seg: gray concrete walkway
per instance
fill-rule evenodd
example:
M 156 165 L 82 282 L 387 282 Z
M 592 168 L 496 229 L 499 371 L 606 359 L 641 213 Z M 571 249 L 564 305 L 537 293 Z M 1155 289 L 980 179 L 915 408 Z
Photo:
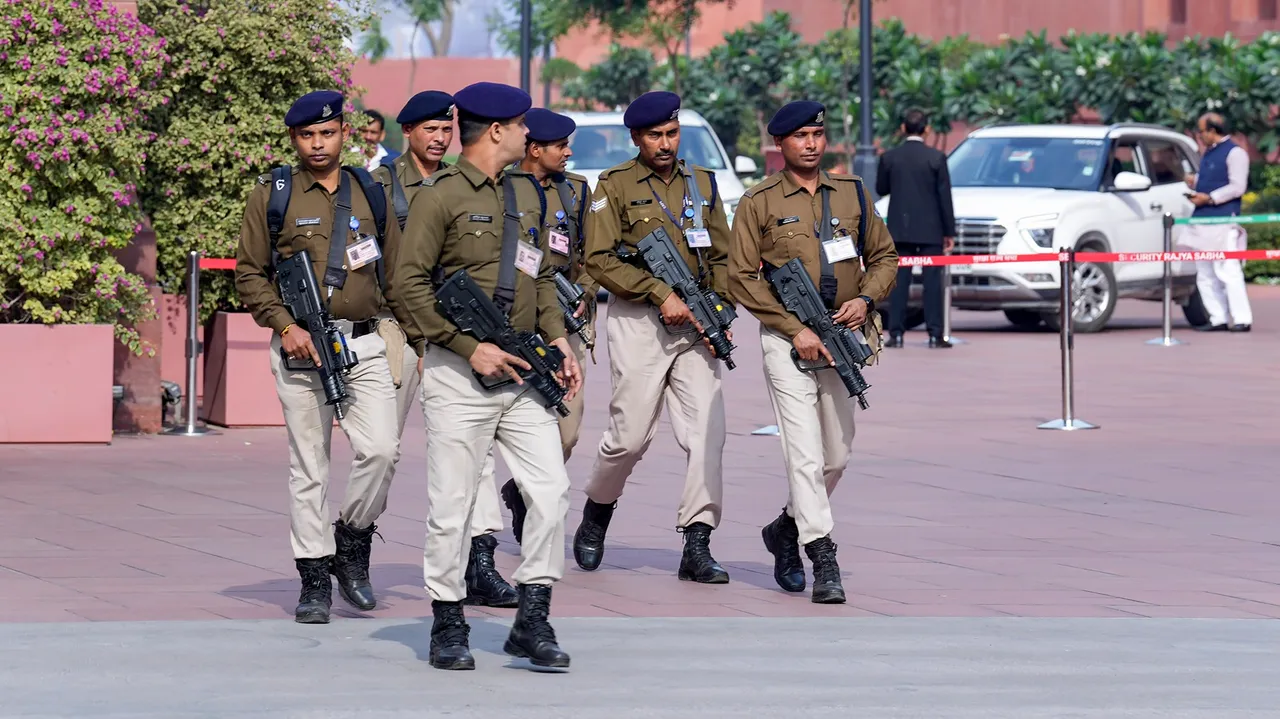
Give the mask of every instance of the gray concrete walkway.
M 0 716 L 175 719 L 243 717 L 300 718 L 501 717 L 515 719 L 628 718 L 857 717 L 861 719 L 1140 717 L 1219 719 L 1280 716 L 1280 623 L 1271 620 L 946 618 L 696 619 L 567 618 L 556 622 L 561 641 L 575 663 L 567 673 L 536 672 L 500 652 L 508 620 L 473 620 L 472 643 L 479 667 L 474 672 L 441 672 L 426 665 L 429 623 L 418 620 L 338 620 L 328 626 L 306 627 L 282 620 L 0 624 Z

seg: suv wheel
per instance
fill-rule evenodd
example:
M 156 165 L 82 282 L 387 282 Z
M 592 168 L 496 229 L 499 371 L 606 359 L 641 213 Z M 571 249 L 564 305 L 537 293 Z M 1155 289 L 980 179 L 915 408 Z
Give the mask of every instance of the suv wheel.
M 1017 327 L 1025 329 L 1035 329 L 1041 324 L 1042 320 L 1041 314 L 1033 310 L 1017 309 L 1010 309 L 1004 311 L 1005 316 L 1011 323 Z
M 1197 288 L 1189 297 L 1186 303 L 1182 305 L 1182 310 L 1187 321 L 1192 327 L 1200 327 L 1206 325 L 1210 322 L 1208 313 L 1203 304 L 1201 296 Z
M 1084 262 L 1076 265 L 1072 280 L 1073 305 L 1072 309 L 1073 331 L 1086 334 L 1099 332 L 1105 327 L 1114 311 L 1118 295 L 1113 269 L 1109 264 Z M 1052 311 L 1042 315 L 1047 326 L 1054 331 L 1061 331 L 1060 312 Z M 1101 251 L 1094 247 L 1080 247 L 1080 251 Z

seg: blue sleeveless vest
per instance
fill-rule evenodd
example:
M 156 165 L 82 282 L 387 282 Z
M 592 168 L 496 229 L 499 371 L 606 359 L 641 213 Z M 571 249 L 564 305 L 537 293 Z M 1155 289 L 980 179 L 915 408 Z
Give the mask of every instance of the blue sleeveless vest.
M 1207 151 L 1201 161 L 1195 189 L 1196 192 L 1209 193 L 1228 184 L 1229 180 L 1226 161 L 1227 155 L 1237 146 L 1231 139 L 1227 139 Z M 1196 208 L 1192 215 L 1197 217 L 1220 216 L 1233 216 L 1241 213 L 1242 205 L 1240 197 L 1220 205 L 1209 205 Z

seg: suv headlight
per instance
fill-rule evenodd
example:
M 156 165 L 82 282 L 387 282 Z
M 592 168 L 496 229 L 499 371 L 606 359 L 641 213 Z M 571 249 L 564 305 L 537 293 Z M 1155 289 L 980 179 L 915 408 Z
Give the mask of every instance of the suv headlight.
M 1054 231 L 1059 215 L 1055 213 L 1027 217 L 1018 221 L 1017 227 L 1021 235 L 1039 247 L 1053 248 Z

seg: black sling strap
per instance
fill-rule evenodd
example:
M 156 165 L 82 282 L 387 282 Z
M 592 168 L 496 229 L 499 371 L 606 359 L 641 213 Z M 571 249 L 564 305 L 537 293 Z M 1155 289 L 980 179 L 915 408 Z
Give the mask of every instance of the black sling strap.
M 820 222 L 819 235 L 820 242 L 819 253 L 821 264 L 821 279 L 819 291 L 825 305 L 830 309 L 835 309 L 837 290 L 837 284 L 832 263 L 828 259 L 825 248 L 826 243 L 832 239 L 833 235 L 832 215 L 830 205 L 830 188 L 824 184 L 821 189 L 822 203 L 822 217 Z M 858 256 L 860 261 L 864 250 L 867 225 L 867 208 L 861 180 L 855 179 L 855 189 L 859 203 L 860 212 L 856 242 Z M 827 179 L 824 172 L 823 179 Z
M 708 210 L 703 204 L 702 197 L 694 174 L 689 170 L 687 166 L 682 164 L 681 169 L 686 186 L 686 191 L 694 207 L 693 228 L 699 230 L 705 229 L 705 214 Z M 702 248 L 693 248 L 697 260 L 700 284 L 705 284 L 710 281 L 707 274 Z
M 510 173 L 505 173 L 502 181 L 503 203 L 503 234 L 497 283 L 493 300 L 504 315 L 509 314 L 515 299 L 516 268 L 515 261 L 521 232 L 515 186 Z
M 405 191 L 394 166 L 388 167 L 392 185 L 392 199 L 393 207 L 401 232 L 405 229 L 409 208 L 407 197 Z
M 271 261 L 270 270 L 274 270 L 280 259 L 277 247 L 278 240 L 283 228 L 284 218 L 288 207 L 291 194 L 291 166 L 285 165 L 274 168 L 271 173 L 271 187 L 266 215 L 271 244 Z
M 569 260 L 571 266 L 577 262 L 577 253 L 581 235 L 580 216 L 573 211 L 575 204 L 572 191 L 566 178 L 561 174 L 557 179 L 553 180 L 565 215 L 568 227 L 570 246 Z
M 346 248 L 346 239 L 350 230 L 349 225 L 351 217 L 351 188 L 348 173 L 343 172 L 340 176 L 339 189 L 335 206 L 332 231 L 329 238 L 329 249 L 323 283 L 333 289 L 341 289 L 344 285 L 348 272 L 343 268 L 344 262 L 343 254 Z

